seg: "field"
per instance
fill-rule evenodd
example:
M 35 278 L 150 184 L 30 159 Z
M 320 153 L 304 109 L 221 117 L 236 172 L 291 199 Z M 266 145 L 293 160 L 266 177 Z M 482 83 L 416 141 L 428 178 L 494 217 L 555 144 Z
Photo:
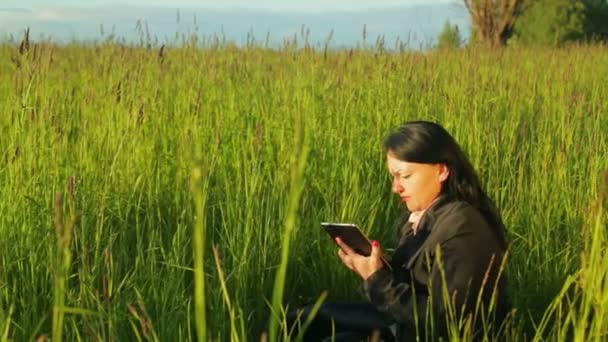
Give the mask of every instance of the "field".
M 300 49 L 287 45 L 276 52 L 253 46 L 238 49 L 221 43 L 167 48 L 128 47 L 114 42 L 59 46 L 30 42 L 29 46 L 0 45 L 0 314 L 0 339 L 20 341 L 47 336 L 59 341 L 197 340 L 282 340 L 279 306 L 291 308 L 316 301 L 325 290 L 329 299 L 361 299 L 360 279 L 340 264 L 335 247 L 320 229 L 319 221 L 353 221 L 390 249 L 395 243 L 391 225 L 403 209 L 391 189 L 382 146 L 383 137 L 408 119 L 427 119 L 441 122 L 464 147 L 502 213 L 511 242 L 507 268 L 510 296 L 518 312 L 506 336 L 511 340 L 604 340 L 608 338 L 608 263 L 605 196 L 608 179 L 608 55 L 603 46 L 493 51 L 474 50 L 390 53 L 377 48 L 342 51 Z

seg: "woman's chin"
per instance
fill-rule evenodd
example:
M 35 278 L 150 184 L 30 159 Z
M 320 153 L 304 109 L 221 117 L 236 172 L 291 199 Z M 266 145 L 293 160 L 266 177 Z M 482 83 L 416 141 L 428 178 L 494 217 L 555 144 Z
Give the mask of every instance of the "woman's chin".
M 408 211 L 412 212 L 415 211 L 412 205 L 408 204 L 409 203 L 404 201 L 404 203 L 403 203 L 405 207 L 406 207 Z

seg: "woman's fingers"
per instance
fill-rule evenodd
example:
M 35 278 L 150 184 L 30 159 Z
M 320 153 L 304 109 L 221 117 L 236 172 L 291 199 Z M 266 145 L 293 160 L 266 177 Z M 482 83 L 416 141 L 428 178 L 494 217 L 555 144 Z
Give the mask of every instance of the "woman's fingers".
M 338 250 L 338 254 L 341 260 L 344 261 L 345 261 L 346 254 L 342 251 L 343 250 L 339 248 Z
M 351 248 L 351 247 L 346 244 L 338 237 L 335 240 L 337 244 L 338 244 L 342 251 L 348 255 L 353 255 L 357 253 Z
M 351 270 L 355 271 L 354 263 L 353 259 L 357 257 L 357 254 L 346 244 L 338 237 L 337 236 L 336 241 L 336 242 L 339 246 L 340 247 L 338 253 L 343 263 Z
M 358 254 L 352 248 L 346 244 L 339 238 L 336 238 L 336 242 L 339 246 L 338 254 L 345 266 L 359 274 L 362 278 L 367 279 L 372 274 L 383 267 L 381 259 L 382 252 L 378 241 L 373 240 L 372 247 L 372 252 L 370 256 L 366 257 Z
M 353 261 L 352 263 L 352 258 L 348 255 L 341 249 L 339 249 L 338 252 L 338 254 L 344 265 L 351 270 L 354 270 Z

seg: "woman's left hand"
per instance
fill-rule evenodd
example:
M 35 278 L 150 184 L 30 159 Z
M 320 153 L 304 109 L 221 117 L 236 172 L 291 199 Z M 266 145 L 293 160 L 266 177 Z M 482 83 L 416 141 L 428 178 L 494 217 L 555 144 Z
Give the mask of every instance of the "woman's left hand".
M 351 270 L 355 272 L 365 280 L 374 273 L 384 267 L 381 259 L 382 253 L 378 241 L 373 241 L 371 255 L 366 257 L 357 253 L 349 246 L 344 243 L 340 238 L 336 238 L 336 241 L 340 248 L 338 254 L 343 263 Z

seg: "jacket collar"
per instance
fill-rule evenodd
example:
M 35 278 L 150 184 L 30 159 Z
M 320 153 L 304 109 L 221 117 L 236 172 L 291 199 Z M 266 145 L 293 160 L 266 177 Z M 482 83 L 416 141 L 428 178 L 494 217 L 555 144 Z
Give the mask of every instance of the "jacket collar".
M 433 224 L 436 221 L 437 215 L 441 210 L 440 210 L 449 200 L 449 196 L 442 194 L 426 209 L 423 215 L 418 223 L 417 233 L 426 230 L 430 231 Z M 411 222 L 407 222 L 403 228 L 402 237 L 408 235 L 413 234 L 413 226 Z
M 415 253 L 411 256 L 407 263 L 406 267 L 411 268 L 417 258 L 422 252 L 425 248 L 425 246 L 428 242 L 428 235 L 430 235 L 432 228 L 438 217 L 441 213 L 444 207 L 450 200 L 449 196 L 442 195 L 425 214 L 421 219 L 420 224 L 421 225 L 418 229 L 417 234 L 426 234 L 425 240 Z

